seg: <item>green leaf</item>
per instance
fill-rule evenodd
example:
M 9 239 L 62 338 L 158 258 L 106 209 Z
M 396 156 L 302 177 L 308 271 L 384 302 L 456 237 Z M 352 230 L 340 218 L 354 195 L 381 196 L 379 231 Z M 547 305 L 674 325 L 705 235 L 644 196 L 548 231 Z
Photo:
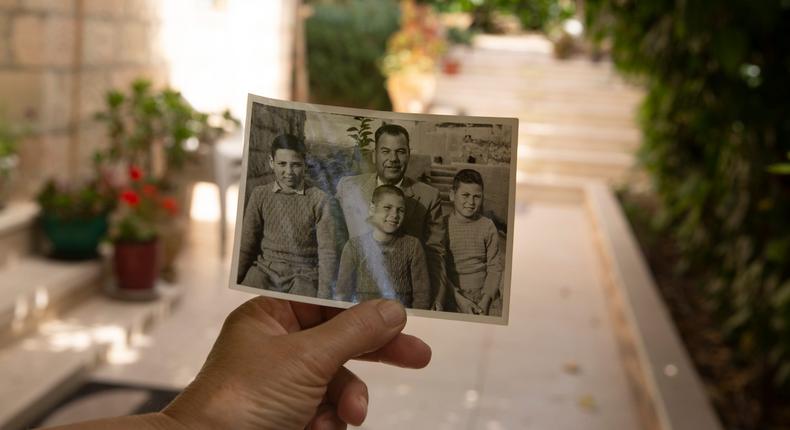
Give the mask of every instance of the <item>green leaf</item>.
M 790 175 L 790 163 L 778 163 L 780 164 L 775 164 L 768 166 L 766 170 L 770 173 L 782 175 Z
M 348 128 L 345 130 L 348 132 L 353 132 L 358 131 L 358 128 L 353 126 Z

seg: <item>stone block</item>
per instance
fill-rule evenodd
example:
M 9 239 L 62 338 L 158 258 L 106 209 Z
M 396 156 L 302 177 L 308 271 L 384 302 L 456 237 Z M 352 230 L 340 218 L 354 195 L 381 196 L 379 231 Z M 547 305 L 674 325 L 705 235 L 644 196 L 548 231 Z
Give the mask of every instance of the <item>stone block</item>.
M 118 56 L 116 47 L 115 26 L 114 22 L 100 19 L 90 18 L 85 21 L 84 27 L 83 44 L 83 50 L 82 54 L 83 62 L 86 66 L 94 66 L 110 64 L 116 62 Z
M 115 17 L 120 16 L 124 13 L 127 1 L 128 0 L 83 0 L 83 10 L 86 17 Z
M 54 178 L 58 180 L 64 180 L 68 179 L 72 167 L 69 159 L 71 140 L 71 136 L 67 133 L 59 133 L 55 134 L 47 134 L 42 136 L 40 146 L 40 157 L 47 160 L 41 164 L 39 172 L 39 177 L 43 180 Z
M 107 91 L 112 88 L 110 83 L 110 79 L 107 72 L 100 70 L 84 70 L 80 76 L 80 114 L 79 116 L 81 121 L 92 121 L 95 113 L 105 109 L 105 99 Z
M 42 79 L 43 91 L 43 101 L 41 105 L 41 128 L 46 131 L 57 130 L 62 130 L 70 126 L 73 106 L 72 102 L 73 98 L 72 92 L 74 79 L 74 74 L 71 72 L 45 72 Z
M 16 8 L 18 5 L 18 0 L 0 0 L 0 10 L 7 10 Z
M 150 30 L 150 26 L 146 24 L 132 21 L 128 22 L 122 24 L 120 30 L 120 43 L 119 50 L 121 63 L 145 64 L 150 61 L 151 43 Z
M 31 123 L 35 127 L 36 123 L 40 116 L 40 112 L 44 89 L 42 83 L 42 74 L 38 72 L 34 72 L 13 70 L 0 70 L 0 107 L 11 121 L 18 121 L 24 123 Z
M 13 20 L 11 41 L 14 61 L 21 65 L 44 66 L 68 66 L 73 64 L 75 30 L 74 17 L 54 16 L 21 15 Z
M 43 182 L 42 169 L 45 164 L 45 157 L 42 157 L 42 136 L 33 136 L 21 140 L 18 151 L 19 159 L 19 165 L 17 171 L 17 189 L 15 193 L 18 198 L 32 197 L 40 187 Z
M 40 12 L 52 12 L 66 14 L 73 14 L 75 9 L 75 0 L 21 0 L 21 7 L 25 10 Z
M 4 36 L 9 33 L 9 25 L 10 21 L 8 15 L 0 15 L 0 35 L 4 35 L 0 39 L 0 64 L 4 64 L 9 61 L 10 47 L 9 38 Z
M 125 13 L 126 17 L 137 20 L 148 21 L 159 21 L 162 12 L 161 9 L 161 3 L 157 0 L 127 0 L 125 3 Z
M 88 177 L 92 174 L 93 170 L 92 160 L 96 151 L 107 147 L 109 141 L 107 135 L 107 130 L 104 125 L 93 120 L 88 122 L 84 122 L 79 131 L 79 145 L 76 149 L 77 153 L 76 168 L 75 177 L 80 178 Z

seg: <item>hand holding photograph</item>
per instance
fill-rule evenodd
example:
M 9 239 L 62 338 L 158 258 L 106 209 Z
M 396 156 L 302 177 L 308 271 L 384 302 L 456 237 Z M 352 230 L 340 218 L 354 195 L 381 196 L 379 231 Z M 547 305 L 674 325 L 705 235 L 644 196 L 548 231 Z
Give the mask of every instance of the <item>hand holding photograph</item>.
M 507 325 L 509 307 L 515 190 L 517 119 L 396 113 L 279 101 L 249 94 L 245 132 L 243 167 L 230 284 L 233 289 L 284 299 L 345 308 L 364 300 L 386 298 L 400 301 L 412 315 Z

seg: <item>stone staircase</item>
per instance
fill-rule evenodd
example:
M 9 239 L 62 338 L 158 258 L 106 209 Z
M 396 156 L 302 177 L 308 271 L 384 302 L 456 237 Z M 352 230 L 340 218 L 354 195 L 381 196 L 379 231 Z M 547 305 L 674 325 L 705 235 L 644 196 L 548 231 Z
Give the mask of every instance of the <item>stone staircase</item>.
M 98 260 L 75 263 L 53 261 L 34 255 L 36 206 L 31 203 L 16 203 L 0 211 L 0 382 L 0 428 L 9 430 L 25 428 L 33 420 L 66 397 L 83 383 L 90 371 L 104 362 L 132 359 L 135 335 L 146 330 L 177 303 L 180 296 L 175 288 L 162 287 L 162 298 L 154 302 L 134 303 L 112 300 L 101 292 L 106 280 L 106 264 Z
M 614 184 L 629 182 L 642 176 L 635 169 L 634 154 L 641 142 L 641 135 L 635 120 L 639 104 L 643 96 L 642 90 L 621 80 L 609 62 L 592 62 L 586 59 L 556 60 L 539 36 L 527 36 L 504 39 L 489 36 L 472 48 L 456 49 L 453 53 L 461 62 L 461 72 L 454 76 L 440 76 L 433 106 L 469 115 L 519 117 L 518 171 L 523 175 L 560 176 L 601 179 Z

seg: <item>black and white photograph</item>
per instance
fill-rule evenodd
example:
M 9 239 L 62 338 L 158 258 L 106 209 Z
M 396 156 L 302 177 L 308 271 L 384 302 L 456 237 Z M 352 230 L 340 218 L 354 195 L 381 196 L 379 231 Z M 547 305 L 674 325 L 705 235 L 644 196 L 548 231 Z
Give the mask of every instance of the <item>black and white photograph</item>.
M 365 300 L 383 298 L 399 301 L 414 315 L 507 325 L 511 274 L 515 186 L 517 119 L 397 113 L 290 102 L 249 95 L 230 288 L 284 299 L 346 308 Z

